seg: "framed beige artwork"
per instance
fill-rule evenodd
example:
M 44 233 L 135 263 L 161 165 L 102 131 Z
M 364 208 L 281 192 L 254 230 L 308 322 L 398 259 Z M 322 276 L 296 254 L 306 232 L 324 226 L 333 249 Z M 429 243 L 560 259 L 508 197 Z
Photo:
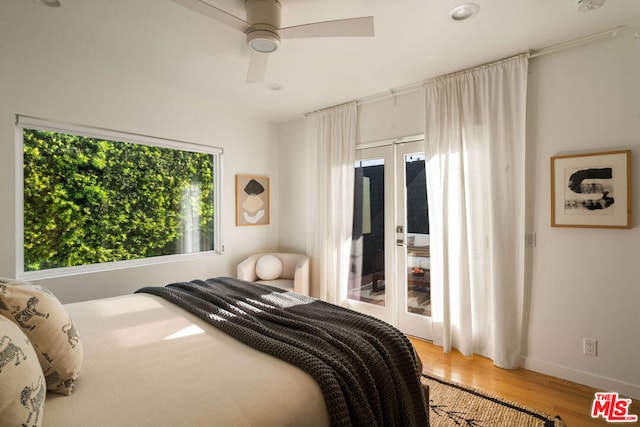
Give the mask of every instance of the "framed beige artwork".
M 236 175 L 236 226 L 265 225 L 269 224 L 270 201 L 269 182 L 269 178 L 265 176 L 243 175 Z
M 551 158 L 551 226 L 556 227 L 609 228 L 620 228 L 627 229 L 632 227 L 631 150 L 621 150 L 571 155 L 555 156 Z

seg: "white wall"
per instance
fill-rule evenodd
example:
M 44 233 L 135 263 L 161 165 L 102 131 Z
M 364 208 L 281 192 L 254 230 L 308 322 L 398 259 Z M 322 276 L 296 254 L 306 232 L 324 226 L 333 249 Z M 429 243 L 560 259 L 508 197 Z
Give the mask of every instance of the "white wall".
M 279 190 L 281 207 L 279 220 L 280 224 L 279 243 L 281 252 L 294 252 L 307 253 L 306 243 L 309 236 L 308 220 L 309 216 L 308 209 L 309 205 L 308 200 L 314 196 L 309 190 L 306 179 L 309 157 L 306 144 L 306 134 L 305 119 L 289 122 L 286 126 L 280 126 L 279 165 Z
M 14 47 L 8 48 L 0 44 L 0 235 L 0 276 L 15 277 L 16 241 L 15 218 L 15 115 L 20 114 L 49 119 L 222 147 L 224 151 L 223 226 L 224 254 L 203 259 L 100 273 L 86 274 L 64 278 L 37 281 L 49 287 L 64 303 L 127 293 L 146 285 L 163 285 L 170 282 L 225 275 L 235 275 L 235 265 L 247 255 L 259 251 L 276 249 L 279 229 L 278 142 L 278 126 L 255 120 L 242 118 L 223 112 L 224 105 L 203 104 L 184 95 L 140 81 L 128 81 L 116 75 L 106 73 L 90 63 L 79 64 L 52 57 L 45 52 L 33 55 L 34 45 L 23 50 Z M 235 177 L 237 173 L 268 175 L 271 179 L 271 224 L 267 226 L 235 227 Z
M 640 217 L 638 206 L 640 199 L 640 162 L 640 41 L 634 38 L 635 30 L 624 32 L 617 37 L 555 54 L 547 55 L 531 61 L 528 100 L 528 145 L 529 230 L 537 232 L 537 247 L 531 251 L 530 309 L 526 366 L 580 382 L 596 385 L 640 398 L 640 370 L 638 366 L 640 318 L 638 307 L 640 300 Z M 554 155 L 608 150 L 632 149 L 635 213 L 633 219 L 634 228 L 630 230 L 570 229 L 550 228 L 549 158 Z M 583 337 L 598 339 L 598 357 L 591 357 L 581 354 Z
M 638 307 L 640 299 L 640 216 L 636 208 L 633 230 L 560 229 L 550 227 L 549 159 L 552 155 L 616 149 L 632 149 L 634 164 L 640 164 L 640 41 L 633 37 L 636 30 L 624 32 L 617 37 L 531 60 L 528 93 L 527 132 L 527 230 L 537 232 L 537 247 L 528 250 L 525 337 L 522 362 L 528 368 L 578 382 L 640 398 L 640 370 L 638 366 L 640 318 Z M 359 113 L 359 142 L 368 142 L 423 133 L 424 104 L 418 92 L 360 106 Z M 282 148 L 296 145 L 297 153 L 308 155 L 299 146 L 304 139 L 304 119 L 283 124 L 281 128 Z M 596 338 L 599 342 L 598 357 L 582 356 L 582 337 Z M 304 213 L 299 204 L 283 204 L 283 217 L 298 218 Z M 281 234 L 281 243 L 295 247 L 303 245 L 298 234 Z M 640 185 L 635 185 L 633 198 L 640 201 Z M 636 167 L 632 180 L 637 184 L 640 168 Z M 283 163 L 280 174 L 287 175 L 289 165 Z
M 367 103 L 359 106 L 358 113 L 359 126 L 358 133 L 358 143 L 365 143 L 393 139 L 400 137 L 424 134 L 424 99 L 421 91 L 417 90 L 410 92 L 388 97 L 377 102 Z

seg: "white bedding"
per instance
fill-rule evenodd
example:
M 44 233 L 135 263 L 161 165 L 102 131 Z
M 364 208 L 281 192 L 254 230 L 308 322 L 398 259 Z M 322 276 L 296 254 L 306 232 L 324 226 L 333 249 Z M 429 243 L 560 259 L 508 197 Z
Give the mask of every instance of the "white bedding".
M 149 294 L 136 294 L 65 305 L 75 323 L 84 346 L 84 358 L 81 372 L 72 395 L 64 396 L 48 393 L 45 405 L 43 426 L 306 426 L 329 426 L 329 416 L 319 387 L 312 377 L 296 367 L 253 349 L 226 335 L 207 323 L 165 300 Z

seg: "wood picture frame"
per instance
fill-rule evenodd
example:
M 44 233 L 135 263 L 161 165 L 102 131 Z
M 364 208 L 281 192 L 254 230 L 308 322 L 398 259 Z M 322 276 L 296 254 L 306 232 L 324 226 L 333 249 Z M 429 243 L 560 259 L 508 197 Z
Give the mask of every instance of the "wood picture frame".
M 631 149 L 570 155 L 552 156 L 550 165 L 551 179 L 551 227 L 600 228 L 613 228 L 628 229 L 632 227 Z
M 270 200 L 269 177 L 265 176 L 245 175 L 238 174 L 236 177 L 236 226 L 263 225 L 268 225 L 270 221 Z

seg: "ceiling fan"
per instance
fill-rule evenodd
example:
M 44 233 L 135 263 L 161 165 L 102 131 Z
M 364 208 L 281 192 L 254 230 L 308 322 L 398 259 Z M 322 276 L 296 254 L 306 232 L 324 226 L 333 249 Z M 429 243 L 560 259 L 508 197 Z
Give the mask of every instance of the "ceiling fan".
M 278 49 L 281 39 L 294 38 L 329 37 L 370 37 L 374 36 L 373 16 L 363 17 L 318 22 L 282 28 L 280 27 L 281 5 L 278 0 L 245 0 L 246 20 L 240 18 L 212 5 L 204 0 L 171 0 L 204 15 L 216 19 L 222 23 L 246 34 L 247 43 L 252 51 L 246 83 L 260 83 L 264 81 L 266 70 L 268 55 Z

